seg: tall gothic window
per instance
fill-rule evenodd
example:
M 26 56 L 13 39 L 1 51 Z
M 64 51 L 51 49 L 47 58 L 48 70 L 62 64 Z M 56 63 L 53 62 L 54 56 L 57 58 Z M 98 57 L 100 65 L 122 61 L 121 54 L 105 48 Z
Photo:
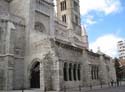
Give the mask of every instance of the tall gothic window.
M 93 72 L 93 79 L 95 79 L 95 70 L 94 66 L 92 66 L 93 70 L 92 68 Z
M 67 74 L 67 63 L 64 63 L 64 69 L 63 67 L 64 77 L 64 81 L 68 81 Z
M 77 25 L 79 21 L 78 18 L 78 17 L 79 16 L 75 15 L 75 21 Z
M 77 69 L 78 75 L 78 80 L 81 80 L 81 68 L 79 63 L 78 65 L 78 71 Z
M 66 8 L 66 0 L 62 1 L 60 4 L 61 8 L 61 12 L 62 11 L 66 10 L 67 6 Z
M 2 28 L 0 26 L 0 54 L 2 51 L 2 43 L 1 45 L 2 37 Z
M 78 8 L 79 6 L 77 2 L 75 0 L 74 2 L 74 9 L 77 13 L 78 12 Z
M 76 64 L 74 64 L 73 71 L 73 75 L 75 81 L 76 79 L 76 74 L 77 76 L 76 71 Z
M 93 80 L 94 79 L 93 76 L 93 66 L 91 64 L 91 79 Z
M 62 21 L 65 22 L 66 22 L 66 15 L 64 15 L 66 14 L 62 15 Z
M 69 80 L 72 81 L 72 64 L 70 62 L 69 67 Z
M 95 65 L 92 65 L 91 68 L 91 74 L 92 80 L 98 80 L 99 78 L 99 67 Z
M 99 79 L 99 66 L 97 66 L 97 79 Z
M 0 42 L 2 39 L 2 28 L 0 26 Z

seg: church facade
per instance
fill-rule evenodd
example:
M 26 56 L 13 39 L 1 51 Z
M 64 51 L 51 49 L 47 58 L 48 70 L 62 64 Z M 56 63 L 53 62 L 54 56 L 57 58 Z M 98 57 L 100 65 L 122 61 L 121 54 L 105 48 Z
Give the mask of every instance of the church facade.
M 112 80 L 116 80 L 115 68 L 112 62 L 112 58 L 99 51 L 95 53 L 89 50 L 88 36 L 84 27 L 81 27 L 80 20 L 79 0 L 56 0 L 57 6 L 57 15 L 55 15 L 53 0 L 0 0 L 0 90 L 11 90 L 24 88 L 27 89 L 33 88 L 37 88 L 41 90 L 41 92 L 45 90 L 52 91 L 57 91 L 64 90 L 64 87 L 70 88 L 73 87 L 85 86 L 94 85 L 99 85 L 100 83 L 107 84 Z

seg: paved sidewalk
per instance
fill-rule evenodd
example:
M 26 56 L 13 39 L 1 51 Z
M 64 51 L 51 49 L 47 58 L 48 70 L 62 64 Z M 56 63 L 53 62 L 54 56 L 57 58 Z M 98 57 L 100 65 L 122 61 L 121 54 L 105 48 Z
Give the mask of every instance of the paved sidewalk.
M 89 87 L 86 87 L 74 88 L 67 89 L 61 92 L 125 92 L 125 82 L 121 82 L 118 87 L 116 83 L 112 84 L 114 85 L 112 87 L 110 83 L 110 85 L 101 85 Z
M 107 85 L 101 85 L 89 87 L 83 87 L 71 88 L 67 88 L 64 90 L 60 92 L 125 92 L 125 82 L 121 82 L 121 83 L 118 87 L 115 83 L 113 86 L 109 85 L 111 86 Z M 40 89 L 31 89 L 29 90 L 24 90 L 23 92 L 41 92 Z M 0 91 L 1 92 L 21 92 L 23 91 L 21 90 L 14 90 L 10 91 Z M 56 92 L 54 91 L 46 91 L 49 92 Z
M 125 86 L 120 86 L 122 87 L 115 87 L 107 88 L 97 89 L 85 91 L 80 91 L 83 92 L 125 92 Z

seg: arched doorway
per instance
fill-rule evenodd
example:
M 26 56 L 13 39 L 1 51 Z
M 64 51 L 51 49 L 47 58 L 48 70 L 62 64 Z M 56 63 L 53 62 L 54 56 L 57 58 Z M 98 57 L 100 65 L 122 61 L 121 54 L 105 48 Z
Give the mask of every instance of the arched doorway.
M 31 74 L 30 85 L 31 88 L 40 88 L 40 62 L 35 62 L 32 66 L 32 67 L 30 71 Z

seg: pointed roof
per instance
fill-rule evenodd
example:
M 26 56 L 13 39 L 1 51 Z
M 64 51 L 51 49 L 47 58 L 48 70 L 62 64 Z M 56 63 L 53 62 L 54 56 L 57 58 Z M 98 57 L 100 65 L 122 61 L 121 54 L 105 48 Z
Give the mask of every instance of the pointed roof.
M 100 47 L 99 46 L 97 49 L 97 53 L 101 55 L 105 54 L 101 51 Z
M 85 28 L 82 24 L 81 26 L 82 32 L 82 36 L 87 36 L 87 33 Z

